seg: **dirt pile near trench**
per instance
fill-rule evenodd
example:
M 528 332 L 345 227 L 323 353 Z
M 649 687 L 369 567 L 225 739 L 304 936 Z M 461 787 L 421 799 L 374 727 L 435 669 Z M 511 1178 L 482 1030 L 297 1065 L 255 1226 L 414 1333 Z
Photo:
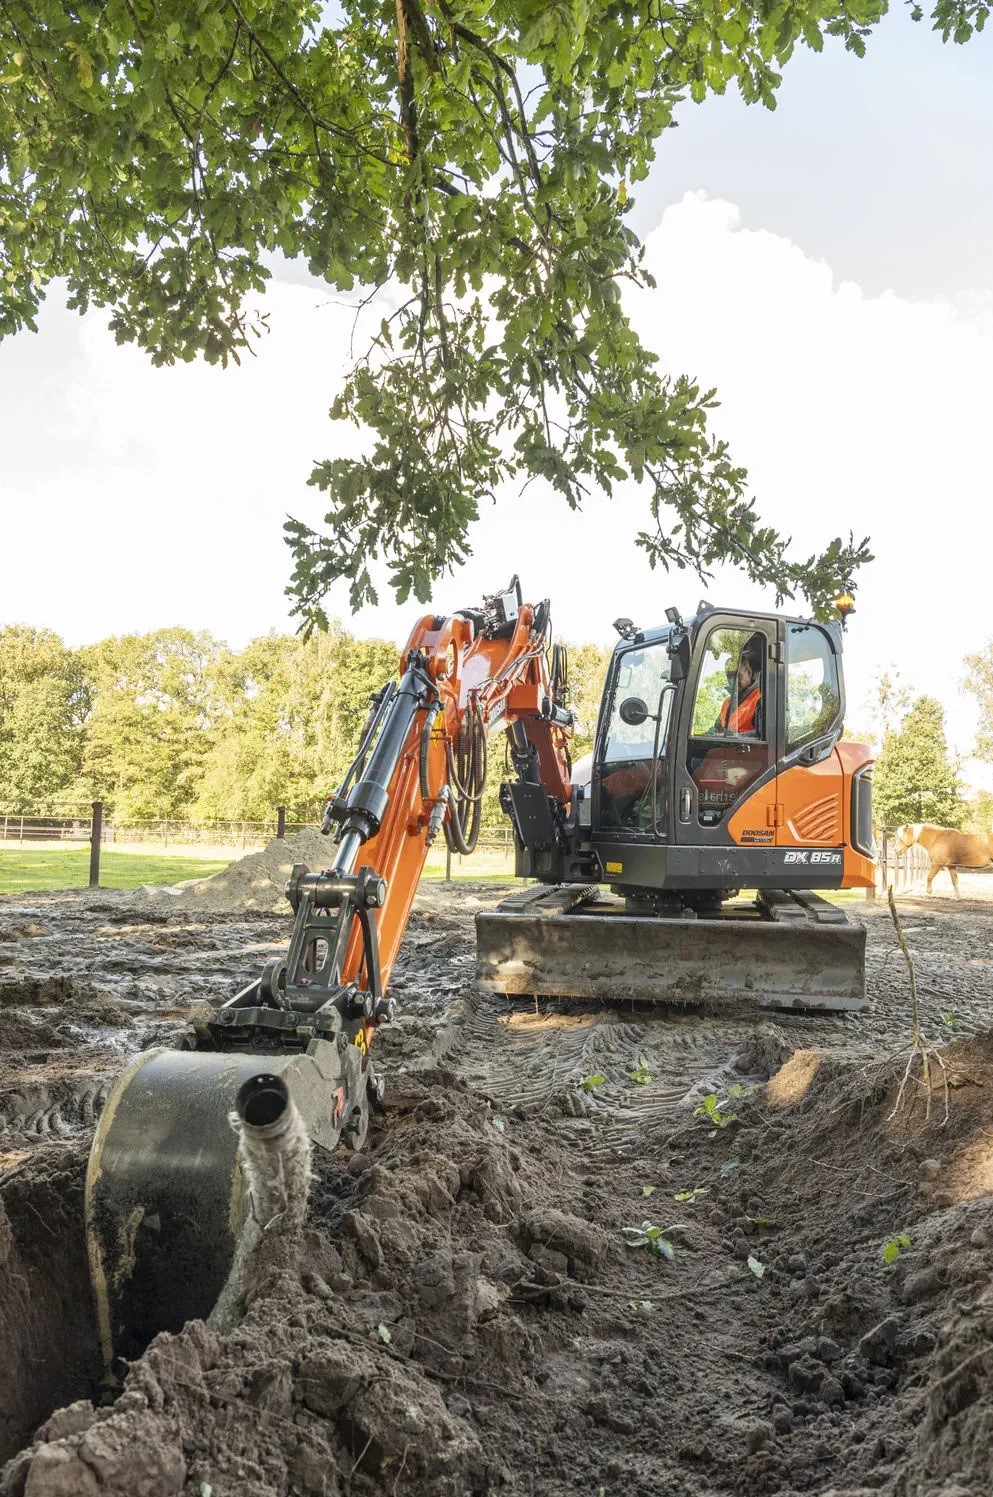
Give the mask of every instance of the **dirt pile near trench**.
M 988 1491 L 993 1459 L 993 1299 L 990 1295 L 993 1037 L 981 1034 L 946 1049 L 948 1120 L 939 1069 L 928 1115 L 916 1084 L 892 1116 L 904 1058 L 871 1064 L 813 1051 L 792 1055 L 767 1086 L 752 1091 L 745 1072 L 718 1097 L 721 1122 L 695 1115 L 645 1129 L 639 1153 L 598 1150 L 595 1117 L 577 1148 L 574 1121 L 549 1116 L 543 1105 L 499 1109 L 452 1072 L 435 1068 L 397 1079 L 386 1120 L 367 1153 L 320 1162 L 300 1272 L 271 1274 L 236 1332 L 220 1339 L 195 1323 L 176 1336 L 162 1335 L 131 1369 L 117 1404 L 99 1411 L 82 1401 L 53 1416 L 0 1480 L 1 1497 L 164 1497 L 210 1490 L 212 1497 L 477 1496 L 507 1490 L 562 1497 L 577 1490 L 629 1497 L 758 1497 L 765 1493 L 954 1497 Z M 627 1241 L 643 1222 L 663 1229 L 672 1259 Z
M 294 864 L 305 863 L 313 871 L 327 867 L 333 859 L 334 843 L 315 829 L 302 831 L 283 838 L 272 838 L 265 848 L 245 856 L 213 876 L 171 888 L 146 889 L 146 896 L 159 901 L 167 900 L 181 906 L 216 911 L 283 911 L 287 908 L 284 890 Z
M 767 1315 L 759 1336 L 761 1364 L 778 1384 L 770 1408 L 772 1432 L 782 1435 L 751 1455 L 738 1478 L 741 1493 L 825 1491 L 844 1497 L 880 1490 L 897 1497 L 960 1497 L 964 1491 L 988 1492 L 993 1471 L 993 1293 L 993 1134 L 988 1101 L 993 1080 L 993 1035 L 986 1032 L 942 1049 L 945 1070 L 932 1059 L 930 1091 L 922 1084 L 919 1057 L 913 1060 L 908 1087 L 899 1094 L 909 1052 L 869 1065 L 810 1051 L 792 1055 L 758 1098 L 745 1101 L 732 1159 L 739 1211 L 725 1220 L 733 1242 L 762 1262 Z

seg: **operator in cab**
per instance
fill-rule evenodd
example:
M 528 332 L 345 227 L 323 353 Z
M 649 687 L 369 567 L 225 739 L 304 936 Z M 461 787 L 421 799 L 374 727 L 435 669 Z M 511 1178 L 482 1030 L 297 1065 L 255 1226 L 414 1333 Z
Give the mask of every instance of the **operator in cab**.
M 757 735 L 759 731 L 759 713 L 762 699 L 761 677 L 765 640 L 762 634 L 754 634 L 742 646 L 736 671 L 730 678 L 731 692 L 722 705 L 713 732 L 717 734 L 731 736 Z

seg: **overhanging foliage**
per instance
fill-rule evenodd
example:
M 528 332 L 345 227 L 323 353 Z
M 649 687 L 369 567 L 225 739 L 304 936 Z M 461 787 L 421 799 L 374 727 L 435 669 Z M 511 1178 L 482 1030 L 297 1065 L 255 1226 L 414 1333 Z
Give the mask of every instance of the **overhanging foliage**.
M 821 554 L 794 560 L 786 539 L 761 523 L 745 490 L 745 474 L 706 429 L 714 397 L 688 377 L 660 372 L 621 309 L 621 282 L 649 283 L 639 242 L 626 223 L 631 185 L 643 178 L 678 103 L 737 86 L 746 100 L 773 107 L 781 69 L 800 43 L 819 50 L 828 36 L 860 54 L 886 0 L 345 0 L 329 7 L 261 0 L 3 0 L 0 28 L 0 335 L 31 327 L 49 279 L 64 278 L 72 307 L 109 307 L 116 338 L 148 348 L 154 361 L 236 359 L 261 329 L 246 310 L 277 254 L 302 261 L 338 290 L 391 288 L 390 310 L 331 410 L 369 429 L 367 456 L 318 463 L 310 480 L 328 493 L 327 535 L 290 524 L 299 611 L 324 622 L 320 601 L 334 580 L 348 578 L 355 607 L 374 596 L 369 558 L 386 561 L 397 596 L 426 598 L 437 575 L 464 559 L 480 502 L 507 480 L 545 479 L 574 507 L 592 487 L 609 491 L 629 474 L 647 488 L 650 520 L 638 540 L 653 564 L 707 570 L 729 560 L 783 597 L 804 594 L 815 609 L 868 558 L 867 544 L 834 539 Z M 932 17 L 944 36 L 962 41 L 986 20 L 986 4 L 939 0 Z

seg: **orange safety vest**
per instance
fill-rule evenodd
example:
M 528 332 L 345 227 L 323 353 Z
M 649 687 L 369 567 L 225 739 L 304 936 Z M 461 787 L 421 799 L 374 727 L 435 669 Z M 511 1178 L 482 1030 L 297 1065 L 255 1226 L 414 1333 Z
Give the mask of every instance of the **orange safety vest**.
M 762 696 L 757 685 L 753 685 L 739 702 L 736 708 L 731 711 L 731 697 L 726 698 L 719 713 L 719 723 L 721 730 L 733 734 L 754 734 L 757 730 L 756 722 L 758 706 Z

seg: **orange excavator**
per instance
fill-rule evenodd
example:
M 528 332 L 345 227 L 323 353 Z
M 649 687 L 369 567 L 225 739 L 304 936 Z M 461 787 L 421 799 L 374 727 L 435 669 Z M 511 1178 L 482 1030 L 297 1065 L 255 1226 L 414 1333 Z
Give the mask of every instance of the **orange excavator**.
M 844 1009 L 864 1004 L 864 933 L 816 891 L 871 886 L 874 876 L 869 752 L 841 740 L 844 706 L 840 626 L 701 606 L 689 621 L 670 608 L 665 626 L 646 630 L 618 619 L 619 640 L 607 677 L 592 756 L 572 766 L 566 652 L 549 644 L 549 604 L 526 604 L 515 577 L 507 589 L 451 616 L 421 618 L 401 654 L 399 675 L 374 696 L 355 760 L 326 810 L 322 829 L 333 837 L 334 854 L 323 871 L 295 866 L 286 891 L 295 916 L 288 951 L 228 1002 L 194 1008 L 185 1048 L 143 1051 L 118 1080 L 99 1120 L 87 1172 L 86 1211 L 90 1265 L 105 1360 L 133 1355 L 156 1333 L 208 1315 L 228 1285 L 253 1208 L 249 1146 L 278 1147 L 291 1113 L 314 1146 L 359 1148 L 384 1092 L 371 1055 L 375 1030 L 395 1016 L 388 984 L 429 849 L 441 832 L 454 852 L 470 852 L 478 835 L 490 732 L 503 729 L 514 774 L 501 788 L 501 804 L 512 821 L 518 873 L 532 882 L 477 920 L 478 972 L 483 990 L 509 994 Z

